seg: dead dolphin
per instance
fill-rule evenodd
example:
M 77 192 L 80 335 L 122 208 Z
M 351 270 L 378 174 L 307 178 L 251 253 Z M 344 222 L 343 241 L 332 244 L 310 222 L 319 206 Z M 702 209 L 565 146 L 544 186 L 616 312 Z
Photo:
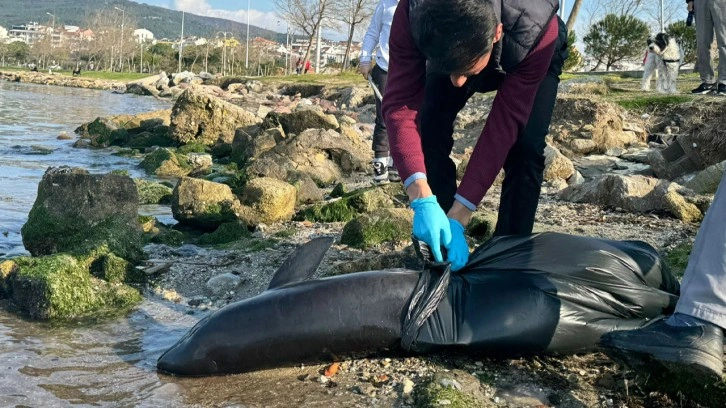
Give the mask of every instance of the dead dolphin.
M 454 348 L 468 352 L 511 356 L 535 353 L 569 353 L 594 349 L 597 339 L 607 331 L 638 326 L 673 307 L 677 299 L 678 282 L 661 263 L 656 250 L 642 242 L 609 240 L 552 233 L 543 233 L 529 236 L 498 237 L 475 250 L 464 270 L 452 275 L 444 297 L 417 332 L 415 353 Z M 173 374 L 194 376 L 237 373 L 309 362 L 321 362 L 361 353 L 370 354 L 401 349 L 402 323 L 422 272 L 407 270 L 387 270 L 362 272 L 308 281 L 333 240 L 329 238 L 318 238 L 298 248 L 273 277 L 271 286 L 260 295 L 226 306 L 203 319 L 158 359 L 157 369 Z

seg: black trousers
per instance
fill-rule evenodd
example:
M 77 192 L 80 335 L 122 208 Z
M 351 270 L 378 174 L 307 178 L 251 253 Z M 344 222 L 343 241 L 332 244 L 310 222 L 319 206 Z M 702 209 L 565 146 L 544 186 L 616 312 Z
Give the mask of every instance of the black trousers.
M 567 55 L 567 33 L 563 22 L 557 18 L 560 24 L 558 39 L 549 69 L 536 94 L 531 114 L 525 127 L 519 134 L 504 163 L 505 178 L 503 183 L 495 235 L 531 234 L 543 179 L 545 138 L 548 133 L 563 65 Z M 449 156 L 453 147 L 453 124 L 458 113 L 475 92 L 489 92 L 497 89 L 503 78 L 493 77 L 491 72 L 484 71 L 479 79 L 475 75 L 461 88 L 453 87 L 448 75 L 429 73 L 426 78 L 425 97 L 418 118 L 428 182 L 439 203 L 446 213 L 453 204 L 456 191 L 456 168 Z M 469 162 L 469 167 L 477 164 Z
M 375 104 L 376 110 L 375 125 L 372 137 L 372 150 L 373 148 L 375 158 L 387 157 L 390 155 L 389 150 L 389 144 L 388 137 L 381 109 L 382 101 L 375 97 Z M 387 72 L 375 65 L 370 74 L 373 82 L 377 87 L 382 96 L 385 91 L 387 80 Z

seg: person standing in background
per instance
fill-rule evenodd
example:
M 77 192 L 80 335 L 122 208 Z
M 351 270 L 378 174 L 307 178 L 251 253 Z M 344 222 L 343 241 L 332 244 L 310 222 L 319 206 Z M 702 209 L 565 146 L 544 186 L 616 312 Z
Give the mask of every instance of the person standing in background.
M 726 0 L 686 0 L 688 12 L 694 14 L 696 22 L 697 61 L 696 67 L 702 83 L 690 92 L 697 94 L 706 94 L 726 96 Z M 715 77 L 711 59 L 711 45 L 715 36 L 719 55 L 718 72 L 718 77 Z
M 380 0 L 375 10 L 367 31 L 364 37 L 360 56 L 359 71 L 366 79 L 370 79 L 382 96 L 385 91 L 388 72 L 388 46 L 390 30 L 394 14 L 399 2 L 398 0 Z M 398 182 L 400 179 L 389 152 L 388 136 L 382 114 L 382 100 L 376 97 L 376 115 L 372 146 L 374 153 L 374 158 L 372 162 L 373 170 L 373 184 L 384 184 L 390 181 Z M 378 47 L 375 57 L 375 67 L 371 63 L 374 48 Z

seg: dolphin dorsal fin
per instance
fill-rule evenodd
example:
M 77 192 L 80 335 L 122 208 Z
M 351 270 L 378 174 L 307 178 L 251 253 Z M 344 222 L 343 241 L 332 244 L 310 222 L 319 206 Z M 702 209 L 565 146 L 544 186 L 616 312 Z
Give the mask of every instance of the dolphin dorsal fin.
M 293 251 L 275 273 L 267 289 L 274 289 L 291 283 L 300 282 L 309 279 L 313 274 L 321 262 L 325 254 L 334 241 L 334 237 L 320 237 L 312 240 L 302 245 Z

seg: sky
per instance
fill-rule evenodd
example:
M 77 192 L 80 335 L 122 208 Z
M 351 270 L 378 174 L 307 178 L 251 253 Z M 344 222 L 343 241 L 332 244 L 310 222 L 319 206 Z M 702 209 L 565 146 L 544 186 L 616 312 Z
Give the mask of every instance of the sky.
M 247 1 L 243 0 L 133 0 L 138 2 L 167 8 L 175 10 L 181 10 L 198 15 L 223 18 L 245 23 L 247 19 Z M 248 0 L 250 9 L 250 24 L 279 32 L 286 32 L 286 23 L 277 16 L 274 11 L 274 3 L 270 0 Z M 591 15 L 603 13 L 603 5 L 612 2 L 618 2 L 618 0 L 605 1 L 599 0 L 584 0 L 578 16 L 578 23 L 575 27 L 579 40 L 583 37 L 591 20 Z M 666 19 L 670 16 L 674 19 L 685 19 L 685 2 L 681 0 L 663 0 L 666 8 L 668 9 Z M 654 27 L 654 33 L 658 26 L 654 22 L 656 12 L 651 12 L 638 16 L 649 21 Z M 340 40 L 344 38 L 344 33 L 324 32 L 325 37 Z M 560 0 L 565 2 L 565 20 L 568 16 L 574 0 Z M 646 0 L 644 3 L 657 8 L 658 0 Z M 364 33 L 359 33 L 358 38 Z

